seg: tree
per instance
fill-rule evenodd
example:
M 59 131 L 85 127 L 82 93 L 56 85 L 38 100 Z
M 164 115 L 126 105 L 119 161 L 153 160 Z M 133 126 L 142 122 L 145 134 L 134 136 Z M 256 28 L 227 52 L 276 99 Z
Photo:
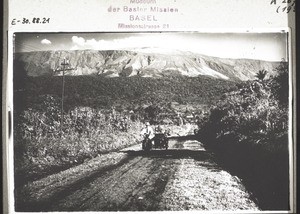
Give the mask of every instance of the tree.
M 159 110 L 158 106 L 155 105 L 152 105 L 148 106 L 146 109 L 145 107 L 146 118 L 144 119 L 149 120 L 150 124 L 154 124 L 155 123 L 157 119 L 157 116 L 159 113 L 160 108 Z
M 272 85 L 272 90 L 275 97 L 279 102 L 281 104 L 285 106 L 289 105 L 288 104 L 289 90 L 289 80 L 288 63 L 283 61 L 280 64 L 275 70 L 277 73 L 278 74 L 274 77 L 273 78 L 271 83 Z
M 257 74 L 254 76 L 260 80 L 262 80 L 266 77 L 267 71 L 264 69 L 260 70 L 259 70 Z

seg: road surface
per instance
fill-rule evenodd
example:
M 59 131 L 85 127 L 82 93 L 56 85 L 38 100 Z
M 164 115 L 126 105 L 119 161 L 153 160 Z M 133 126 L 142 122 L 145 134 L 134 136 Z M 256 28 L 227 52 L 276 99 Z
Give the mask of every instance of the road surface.
M 85 168 L 79 169 L 84 178 L 74 185 L 70 185 L 65 188 L 63 183 L 59 188 L 55 186 L 55 177 L 51 178 L 51 183 L 42 185 L 48 188 L 45 192 L 52 192 L 51 188 L 56 189 L 55 197 L 50 197 L 45 206 L 40 206 L 39 211 L 143 211 L 174 210 L 258 210 L 257 204 L 255 204 L 239 179 L 225 171 L 221 167 L 216 164 L 214 154 L 205 150 L 202 144 L 195 140 L 181 138 L 169 140 L 169 150 L 154 150 L 147 153 L 141 151 L 141 145 L 136 145 L 118 152 L 123 158 L 122 163 L 113 166 L 94 174 L 88 174 L 84 175 Z M 36 198 L 37 203 L 44 193 L 40 193 Z M 57 183 L 61 182 L 71 182 L 71 176 L 65 181 L 56 181 Z M 34 207 L 34 203 L 30 203 L 30 208 Z M 33 185 L 38 189 L 38 183 Z

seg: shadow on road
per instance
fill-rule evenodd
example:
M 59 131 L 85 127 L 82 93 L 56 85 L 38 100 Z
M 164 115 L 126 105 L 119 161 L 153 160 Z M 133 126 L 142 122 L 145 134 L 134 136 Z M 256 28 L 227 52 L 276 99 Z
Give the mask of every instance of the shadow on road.
M 128 150 L 120 151 L 126 153 L 127 153 L 129 157 L 134 157 L 141 156 L 151 158 L 177 159 L 192 158 L 198 161 L 212 161 L 213 157 L 213 153 L 209 151 L 207 151 L 202 147 L 202 143 L 196 140 L 194 135 L 189 135 L 185 136 L 173 136 L 168 138 L 169 140 L 169 149 L 153 149 L 149 151 L 137 150 Z M 183 144 L 188 141 L 194 141 L 193 145 L 189 145 L 187 149 Z M 170 142 L 173 142 L 171 146 Z
M 179 141 L 192 140 L 197 140 L 196 136 L 194 135 L 188 135 L 184 136 L 171 136 L 167 138 L 170 139 Z
M 61 190 L 52 195 L 51 197 L 46 200 L 40 200 L 29 202 L 25 200 L 25 201 L 20 200 L 19 202 L 15 204 L 16 210 L 18 212 L 43 212 L 56 211 L 57 207 L 53 206 L 66 197 L 71 193 L 88 184 L 92 182 L 98 178 L 106 172 L 111 171 L 116 169 L 124 164 L 128 163 L 133 157 L 129 157 L 113 165 L 108 165 L 110 166 L 100 168 L 99 170 L 91 174 L 90 174 L 83 178 L 78 180 L 77 181 L 64 186 L 65 187 L 61 187 Z M 26 199 L 26 196 L 22 196 L 22 199 Z M 65 210 L 59 210 L 62 211 L 67 211 Z
M 180 164 L 180 159 L 194 159 L 197 165 L 213 171 L 218 171 L 223 170 L 215 163 L 215 158 L 213 153 L 204 149 L 201 142 L 195 140 L 193 136 L 184 136 L 180 137 L 176 137 L 170 138 L 170 149 L 166 150 L 164 149 L 156 149 L 146 152 L 142 150 L 135 150 L 119 151 L 128 155 L 123 161 L 116 164 L 103 167 L 91 174 L 77 181 L 62 187 L 60 191 L 58 191 L 48 198 L 46 200 L 22 201 L 16 204 L 18 211 L 29 211 L 33 212 L 48 211 L 55 211 L 58 209 L 57 205 L 62 200 L 69 196 L 72 193 L 90 184 L 103 175 L 108 174 L 113 174 L 114 170 L 118 170 L 118 168 L 129 163 L 130 161 L 135 159 L 144 161 L 144 163 L 152 163 L 158 167 L 159 171 L 165 172 L 172 168 L 172 164 Z M 155 188 L 161 192 L 164 189 L 160 186 Z M 161 181 L 160 179 L 157 185 L 162 185 Z M 126 169 L 132 170 L 131 166 Z M 81 209 L 77 207 L 71 209 Z M 144 165 L 140 165 L 140 167 L 144 167 Z M 69 211 L 67 210 L 59 210 L 62 211 Z
M 194 158 L 198 160 L 204 160 L 211 159 L 211 153 L 210 153 L 206 151 L 201 151 L 185 149 L 170 149 L 166 150 L 152 150 L 147 152 L 142 150 L 136 151 L 130 150 L 132 151 L 123 151 L 126 153 L 130 156 L 135 156 L 133 157 L 140 156 L 154 158 L 162 158 L 171 159 L 190 158 Z
M 250 145 L 234 145 L 224 141 L 222 145 L 214 146 L 208 142 L 204 142 L 204 146 L 207 151 L 212 151 L 215 155 L 215 159 L 217 164 L 232 175 L 236 176 L 241 179 L 243 184 L 249 193 L 251 193 L 251 198 L 258 206 L 262 210 L 270 210 L 274 211 L 283 210 L 290 210 L 289 197 L 289 158 L 288 153 L 273 152 L 262 150 L 260 146 L 255 147 Z
M 200 150 L 179 149 L 170 149 L 168 150 L 153 150 L 146 152 L 141 150 L 137 151 L 125 151 L 123 152 L 128 154 L 128 157 L 132 157 L 132 158 L 140 156 L 153 159 L 157 158 L 162 159 L 193 159 L 197 161 L 199 165 L 200 165 L 209 169 L 216 172 L 223 170 L 216 163 L 213 155 L 211 152 Z

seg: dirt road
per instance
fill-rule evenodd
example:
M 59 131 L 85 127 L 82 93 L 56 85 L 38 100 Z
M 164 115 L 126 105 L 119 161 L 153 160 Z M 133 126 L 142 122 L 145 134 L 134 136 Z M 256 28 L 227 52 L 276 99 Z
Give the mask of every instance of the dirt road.
M 93 175 L 87 176 L 75 185 L 64 188 L 56 194 L 48 202 L 41 210 L 46 211 L 109 211 L 178 210 L 258 210 L 258 208 L 249 195 L 238 178 L 221 169 L 215 162 L 213 154 L 205 150 L 201 143 L 195 140 L 181 139 L 174 139 L 169 142 L 170 147 L 169 150 L 155 150 L 145 153 L 141 151 L 141 145 L 134 146 L 118 152 L 125 159 L 122 163 Z M 55 179 L 50 180 L 53 183 Z

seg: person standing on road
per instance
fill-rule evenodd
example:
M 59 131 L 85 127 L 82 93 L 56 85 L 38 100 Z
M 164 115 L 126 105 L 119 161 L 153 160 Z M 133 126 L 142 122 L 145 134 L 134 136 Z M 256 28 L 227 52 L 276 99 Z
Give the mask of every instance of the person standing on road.
M 153 139 L 155 135 L 154 136 L 154 132 L 152 128 L 153 127 L 151 127 L 149 122 L 147 122 L 145 123 L 145 127 L 146 128 L 142 129 L 141 134 L 144 138 L 145 135 L 148 135 L 148 137 L 150 140 L 154 140 Z

